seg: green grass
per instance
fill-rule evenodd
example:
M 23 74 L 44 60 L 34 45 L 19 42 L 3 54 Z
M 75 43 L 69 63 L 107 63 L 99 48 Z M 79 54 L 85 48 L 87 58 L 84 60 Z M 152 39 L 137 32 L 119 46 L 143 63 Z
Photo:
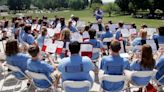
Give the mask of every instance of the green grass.
M 60 17 L 64 17 L 68 20 L 70 18 L 71 14 L 73 14 L 78 17 L 81 19 L 79 20 L 83 20 L 87 22 L 95 22 L 95 17 L 93 15 L 91 10 L 86 10 L 76 11 L 70 10 L 67 10 L 63 11 L 48 13 L 28 13 L 23 15 L 30 15 L 34 17 L 39 17 L 41 18 L 42 16 L 46 16 L 50 18 L 53 18 L 55 14 L 56 15 Z M 130 16 L 116 16 L 108 17 L 108 16 L 107 12 L 104 17 L 104 18 L 103 22 L 106 23 L 109 21 L 107 20 L 112 20 L 114 24 L 115 23 L 119 23 L 117 22 L 122 21 L 126 24 L 134 23 L 136 24 L 139 29 L 142 24 L 146 24 L 150 27 L 153 27 L 158 28 L 160 26 L 164 26 L 164 20 L 150 19 L 139 19 L 133 18 Z M 17 16 L 15 15 L 10 15 L 6 17 L 11 18 L 13 16 Z

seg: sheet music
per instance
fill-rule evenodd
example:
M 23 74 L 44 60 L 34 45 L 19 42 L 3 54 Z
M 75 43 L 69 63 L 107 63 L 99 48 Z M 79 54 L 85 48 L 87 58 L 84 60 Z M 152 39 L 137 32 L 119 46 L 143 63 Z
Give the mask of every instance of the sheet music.
M 118 28 L 118 25 L 116 24 L 110 24 L 108 25 L 111 32 L 112 30 L 112 33 L 115 33 L 116 32 L 116 28 Z
M 86 25 L 85 21 L 77 21 L 77 27 L 85 27 Z
M 93 23 L 91 29 L 95 29 L 97 32 L 99 30 L 98 25 L 99 24 Z
M 146 43 L 151 46 L 151 47 L 153 51 L 157 51 L 157 47 L 155 41 L 153 40 L 146 40 Z
M 137 31 L 134 27 L 133 29 L 129 29 L 130 34 L 132 35 L 133 34 L 137 34 Z
M 55 29 L 49 28 L 47 28 L 47 32 L 50 37 L 54 36 L 55 33 Z
M 82 42 L 83 40 L 83 39 L 79 32 L 75 32 L 73 33 L 72 34 L 72 39 L 70 40 L 75 41 Z
M 155 32 L 156 34 L 157 30 L 156 28 L 145 28 L 146 32 L 147 30 L 147 35 L 152 36 L 154 35 Z
M 81 48 L 80 51 L 83 52 L 87 51 L 88 52 L 92 52 L 93 48 L 94 47 L 90 44 L 81 44 Z
M 128 29 L 132 28 L 131 27 L 131 24 L 124 24 L 123 28 Z
M 125 37 L 129 37 L 130 35 L 130 33 L 128 29 L 121 29 L 122 36 Z

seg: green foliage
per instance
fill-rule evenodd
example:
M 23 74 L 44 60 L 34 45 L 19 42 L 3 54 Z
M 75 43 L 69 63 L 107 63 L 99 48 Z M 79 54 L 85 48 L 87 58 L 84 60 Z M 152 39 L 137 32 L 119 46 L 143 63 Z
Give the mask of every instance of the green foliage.
M 75 10 L 79 10 L 84 8 L 84 1 L 82 0 L 69 0 L 69 6 L 70 8 Z
M 130 2 L 130 0 L 115 0 L 115 2 L 120 8 L 122 12 L 129 12 L 129 6 L 128 6 Z
M 97 7 L 101 7 L 103 5 L 99 3 L 92 3 L 91 8 L 92 10 L 96 10 Z
M 7 0 L 7 5 L 8 5 L 10 10 L 22 10 L 29 9 L 31 4 L 31 0 Z
M 114 13 L 120 13 L 120 9 L 117 4 L 113 3 L 108 3 L 110 4 L 103 5 L 101 8 L 103 11 L 108 12 L 109 16 L 110 16 Z

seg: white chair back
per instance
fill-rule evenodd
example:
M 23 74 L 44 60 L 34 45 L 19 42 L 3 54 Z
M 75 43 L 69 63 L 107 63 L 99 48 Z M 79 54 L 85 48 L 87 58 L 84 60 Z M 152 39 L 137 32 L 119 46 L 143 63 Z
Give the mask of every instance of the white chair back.
M 123 75 L 109 75 L 105 74 L 102 76 L 102 80 L 103 80 L 111 82 L 116 82 L 125 81 L 126 77 Z
M 110 42 L 114 39 L 112 38 L 105 38 L 104 37 L 103 42 Z
M 88 81 L 64 81 L 63 83 L 63 87 L 65 91 L 66 87 L 68 87 L 76 89 L 80 88 L 89 87 L 90 90 L 91 88 L 91 83 Z M 89 90 L 87 91 L 89 92 Z M 67 91 L 66 90 L 66 92 L 67 92 Z
M 126 76 L 124 75 L 110 75 L 104 74 L 101 79 L 101 84 L 103 80 L 104 81 L 115 83 L 116 81 L 116 83 L 119 82 L 125 81 L 124 82 L 122 89 L 116 90 L 111 91 L 111 92 L 115 91 L 113 92 L 117 91 L 115 92 L 120 91 L 124 89 L 125 89 L 127 83 L 126 82 Z M 107 91 L 108 92 L 107 89 L 105 92 Z
M 139 77 L 146 77 L 153 76 L 154 72 L 152 71 L 137 71 L 133 72 L 132 76 Z

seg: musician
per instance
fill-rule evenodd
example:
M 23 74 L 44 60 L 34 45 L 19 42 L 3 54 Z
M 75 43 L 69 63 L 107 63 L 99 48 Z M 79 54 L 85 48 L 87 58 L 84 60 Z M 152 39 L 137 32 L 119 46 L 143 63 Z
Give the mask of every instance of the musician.
M 93 86 L 93 74 L 92 76 L 89 72 L 93 70 L 94 66 L 93 63 L 92 63 L 90 58 L 86 57 L 82 57 L 79 55 L 80 47 L 80 43 L 76 41 L 75 42 L 71 42 L 69 45 L 69 49 L 71 53 L 71 56 L 66 58 L 63 58 L 59 64 L 58 69 L 62 74 L 62 82 L 66 81 L 67 80 L 82 81 L 86 80 L 90 81 Z
M 27 60 L 31 57 L 29 55 L 21 53 L 20 50 L 21 48 L 18 47 L 18 43 L 17 40 L 8 40 L 6 44 L 6 51 L 5 52 L 6 56 L 6 60 L 8 64 L 19 67 L 25 74 L 25 70 L 27 70 Z M 19 79 L 21 79 L 25 77 L 25 76 L 18 72 L 15 72 L 14 75 Z
M 28 52 L 31 56 L 33 58 L 29 59 L 28 58 L 27 70 L 38 73 L 42 73 L 45 74 L 50 81 L 53 82 L 53 80 L 51 76 L 53 76 L 53 72 L 55 72 L 56 68 L 57 68 L 55 64 L 52 62 L 54 62 L 53 59 L 52 60 L 48 54 L 48 57 L 47 57 L 52 65 L 49 64 L 44 61 L 40 60 L 41 55 L 39 47 L 35 45 L 32 46 L 30 46 L 28 50 Z M 51 86 L 51 84 L 45 80 L 38 80 L 34 79 L 34 81 L 38 87 L 43 88 L 47 88 Z
M 128 69 L 130 69 L 129 61 L 125 58 L 120 57 L 119 52 L 121 48 L 121 45 L 119 41 L 118 40 L 114 40 L 111 42 L 110 49 L 110 55 L 108 56 L 104 56 L 101 61 L 100 69 L 102 69 L 103 70 L 105 74 L 114 75 L 123 75 L 123 71 L 126 69 L 130 70 Z M 123 87 L 123 82 L 114 82 L 116 83 L 110 82 L 105 82 L 107 81 L 103 82 L 103 88 L 106 89 L 113 90 Z
M 68 27 L 72 33 L 77 32 L 77 28 L 72 24 L 72 21 L 69 21 L 68 23 Z
M 95 38 L 96 34 L 96 30 L 92 29 L 89 30 L 89 34 L 90 38 L 89 41 L 84 41 L 90 43 L 93 45 L 93 48 L 100 48 L 103 53 L 104 53 L 104 50 L 103 43 Z M 94 60 L 98 58 L 99 57 L 99 53 L 93 53 L 92 60 Z
M 31 33 L 31 25 L 26 24 L 25 28 L 24 29 L 25 32 L 21 34 L 21 39 L 25 42 L 30 45 L 36 45 L 36 43 L 34 38 Z

